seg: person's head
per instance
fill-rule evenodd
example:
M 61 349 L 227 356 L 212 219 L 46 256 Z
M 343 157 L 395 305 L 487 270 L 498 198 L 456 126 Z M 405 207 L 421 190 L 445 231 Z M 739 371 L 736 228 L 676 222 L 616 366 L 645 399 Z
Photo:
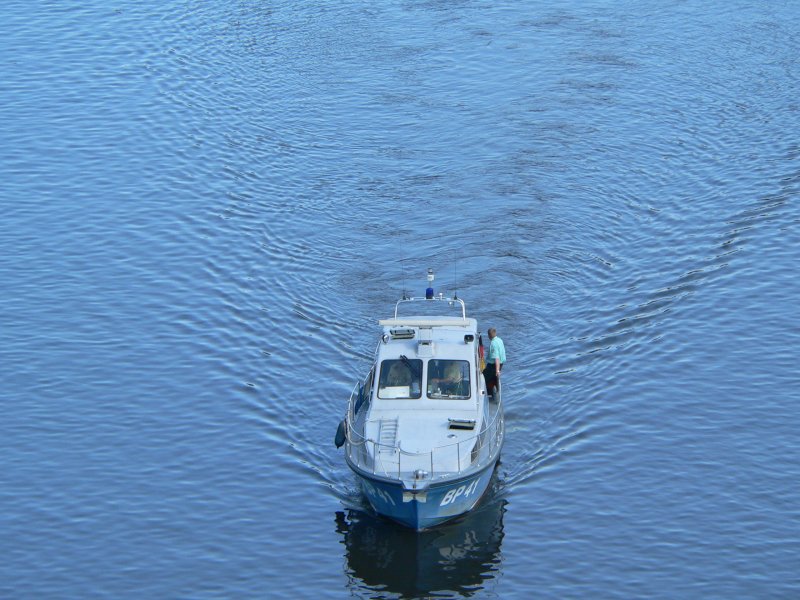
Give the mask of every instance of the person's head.
M 390 385 L 407 385 L 411 379 L 409 370 L 404 364 L 398 361 L 392 365 L 389 371 L 388 378 L 390 382 Z
M 493 326 L 492 328 L 489 328 L 487 332 L 488 335 L 490 340 L 494 338 L 496 335 L 496 330 Z
M 451 362 L 447 367 L 445 371 L 445 379 L 452 381 L 458 381 L 461 377 L 461 371 L 458 364 L 455 362 Z

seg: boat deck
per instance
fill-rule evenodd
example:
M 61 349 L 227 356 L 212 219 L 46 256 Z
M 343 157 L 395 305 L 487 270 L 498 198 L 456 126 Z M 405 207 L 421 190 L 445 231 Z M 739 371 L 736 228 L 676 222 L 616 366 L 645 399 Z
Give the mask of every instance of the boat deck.
M 503 432 L 501 403 L 487 400 L 485 410 L 480 419 L 475 419 L 475 413 L 466 414 L 456 411 L 432 411 L 424 414 L 414 413 L 400 414 L 390 413 L 367 418 L 366 411 L 361 411 L 352 421 L 351 439 L 359 442 L 349 444 L 349 456 L 352 463 L 366 472 L 386 478 L 404 480 L 410 479 L 417 470 L 427 471 L 431 480 L 456 476 L 484 467 L 491 460 L 502 441 Z M 471 420 L 475 420 L 475 429 L 467 429 Z

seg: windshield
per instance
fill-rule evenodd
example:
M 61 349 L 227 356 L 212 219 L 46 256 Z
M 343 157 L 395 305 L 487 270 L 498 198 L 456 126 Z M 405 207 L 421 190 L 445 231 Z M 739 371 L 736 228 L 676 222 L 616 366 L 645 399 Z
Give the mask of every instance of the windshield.
M 421 397 L 421 385 L 422 361 L 418 359 L 409 359 L 402 357 L 398 359 L 388 359 L 381 362 L 378 397 L 384 399 L 417 399 Z
M 441 399 L 441 398 L 464 399 L 470 397 L 470 370 L 468 361 L 458 360 L 440 360 L 434 359 L 429 361 L 428 368 L 427 395 L 431 398 Z

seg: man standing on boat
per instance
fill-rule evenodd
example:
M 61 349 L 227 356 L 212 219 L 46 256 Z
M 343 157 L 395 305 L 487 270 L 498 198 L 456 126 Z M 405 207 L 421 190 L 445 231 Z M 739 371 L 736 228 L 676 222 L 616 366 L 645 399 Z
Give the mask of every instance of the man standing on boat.
M 486 361 L 486 367 L 483 372 L 486 384 L 487 392 L 492 394 L 495 387 L 499 387 L 499 380 L 502 367 L 506 359 L 506 355 L 504 345 L 502 340 L 496 333 L 496 329 L 492 327 L 488 329 L 488 334 L 490 341 L 488 355 Z

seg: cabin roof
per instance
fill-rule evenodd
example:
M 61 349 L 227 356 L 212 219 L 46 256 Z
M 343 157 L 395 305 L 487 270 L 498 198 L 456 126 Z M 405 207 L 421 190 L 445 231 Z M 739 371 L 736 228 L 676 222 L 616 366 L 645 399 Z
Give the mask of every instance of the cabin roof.
M 459 330 L 477 331 L 477 319 L 447 316 L 412 316 L 396 318 L 379 320 L 379 325 L 385 327 L 404 327 L 439 328 L 443 327 L 450 328 L 456 328 Z
M 474 357 L 477 323 L 476 319 L 465 319 L 458 317 L 406 317 L 395 319 L 389 319 L 378 321 L 384 328 L 383 343 L 379 344 L 378 359 L 395 358 L 405 354 L 408 358 L 438 358 L 467 360 L 471 361 Z

